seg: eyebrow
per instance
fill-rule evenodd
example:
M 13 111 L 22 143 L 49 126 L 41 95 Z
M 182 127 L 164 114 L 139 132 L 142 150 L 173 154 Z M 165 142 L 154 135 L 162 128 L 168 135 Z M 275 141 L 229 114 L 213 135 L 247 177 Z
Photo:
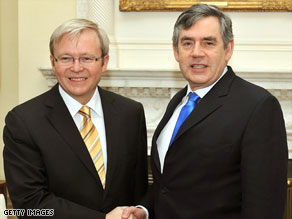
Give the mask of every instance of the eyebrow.
M 204 37 L 203 40 L 208 41 L 212 41 L 216 42 L 217 41 L 216 37 L 210 36 L 206 37 Z
M 186 36 L 185 36 L 180 39 L 181 43 L 183 41 L 189 40 L 193 40 L 193 38 Z
M 217 41 L 216 37 L 210 36 L 206 36 L 208 37 L 203 37 L 203 40 L 208 41 L 212 41 L 216 42 Z M 193 38 L 191 37 L 186 36 L 182 37 L 180 41 L 182 42 L 188 40 L 193 40 Z
M 78 55 L 80 56 L 78 57 L 87 56 L 95 56 L 89 53 L 82 53 Z M 71 54 L 66 52 L 64 53 L 62 53 L 58 56 L 68 56 L 75 57 Z

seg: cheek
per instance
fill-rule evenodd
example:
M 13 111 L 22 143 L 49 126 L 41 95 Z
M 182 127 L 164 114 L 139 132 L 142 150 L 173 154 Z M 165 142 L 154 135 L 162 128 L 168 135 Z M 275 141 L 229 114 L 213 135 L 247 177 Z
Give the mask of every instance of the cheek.
M 60 69 L 55 67 L 55 70 L 54 70 L 56 77 L 60 78 L 64 77 L 64 72 Z
M 182 74 L 186 76 L 187 75 L 189 74 L 189 70 L 187 64 L 186 64 L 183 62 L 179 62 L 179 67 L 181 71 Z
M 55 67 L 55 68 L 54 72 L 58 81 L 65 81 L 66 79 L 66 70 L 61 68 Z
M 226 58 L 224 53 L 215 53 L 217 54 L 213 54 L 209 56 L 209 59 L 212 64 L 212 68 L 214 68 L 218 67 L 219 64 L 220 66 L 220 63 L 224 62 L 225 58 Z
M 99 79 L 101 76 L 101 69 L 97 70 L 95 69 L 91 69 L 93 70 L 89 71 L 90 77 L 95 80 Z
M 190 60 L 185 56 L 181 56 L 183 55 L 179 56 L 178 55 L 178 59 L 179 65 L 185 68 L 189 66 Z

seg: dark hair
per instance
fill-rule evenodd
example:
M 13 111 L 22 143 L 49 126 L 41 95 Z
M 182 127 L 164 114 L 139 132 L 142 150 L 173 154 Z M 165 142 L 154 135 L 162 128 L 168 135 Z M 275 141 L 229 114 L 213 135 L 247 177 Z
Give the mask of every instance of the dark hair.
M 177 50 L 178 50 L 178 44 L 179 32 L 183 29 L 185 30 L 190 28 L 193 24 L 201 18 L 203 17 L 207 17 L 211 16 L 216 17 L 218 18 L 220 25 L 221 35 L 224 42 L 224 47 L 226 48 L 229 42 L 233 39 L 232 22 L 230 18 L 226 15 L 216 6 L 204 4 L 197 4 L 192 6 L 181 14 L 178 18 L 174 26 L 173 37 L 172 36 L 173 43 Z

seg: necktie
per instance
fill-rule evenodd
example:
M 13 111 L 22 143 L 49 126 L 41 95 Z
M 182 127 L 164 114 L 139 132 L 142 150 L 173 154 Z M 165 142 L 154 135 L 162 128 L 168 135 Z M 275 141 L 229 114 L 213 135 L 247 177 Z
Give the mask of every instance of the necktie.
M 177 121 L 172 135 L 171 140 L 169 145 L 171 145 L 180 127 L 184 121 L 189 115 L 195 107 L 195 106 L 200 98 L 195 92 L 191 92 L 188 94 L 189 98 L 186 104 L 183 106 L 181 110 Z
M 83 122 L 81 128 L 80 133 L 86 145 L 92 159 L 97 171 L 101 181 L 103 188 L 105 188 L 105 172 L 103 155 L 101 147 L 101 144 L 98 132 L 96 128 L 92 122 L 90 112 L 90 108 L 87 106 L 82 106 L 79 112 L 84 118 L 83 117 Z

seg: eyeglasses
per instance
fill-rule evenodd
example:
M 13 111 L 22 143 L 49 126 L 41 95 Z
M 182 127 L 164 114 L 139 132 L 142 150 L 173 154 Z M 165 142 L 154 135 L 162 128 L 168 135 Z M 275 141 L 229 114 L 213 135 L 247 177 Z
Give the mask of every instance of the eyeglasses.
M 56 62 L 57 62 L 62 65 L 68 65 L 66 66 L 72 65 L 76 61 L 74 60 L 78 60 L 81 65 L 89 65 L 97 61 L 103 57 L 98 57 L 98 58 L 91 56 L 83 56 L 76 58 L 75 58 L 71 56 L 63 56 L 56 58 L 54 57 Z

